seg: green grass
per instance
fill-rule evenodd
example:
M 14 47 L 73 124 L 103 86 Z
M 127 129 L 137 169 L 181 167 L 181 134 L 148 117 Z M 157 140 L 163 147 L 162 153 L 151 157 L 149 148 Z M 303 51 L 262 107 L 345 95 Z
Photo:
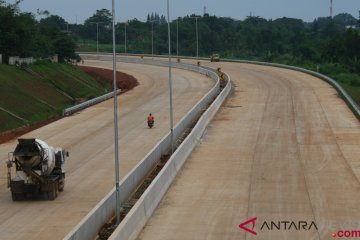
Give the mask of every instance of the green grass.
M 47 81 L 58 89 L 69 94 L 73 98 L 83 98 L 88 99 L 104 94 L 105 90 L 103 88 L 101 84 L 91 77 L 75 68 L 74 66 L 62 64 L 36 64 L 29 67 L 34 71 L 38 73 L 43 76 Z
M 38 81 L 34 77 L 21 70 L 17 69 L 16 67 L 4 65 L 0 65 L 0 86 L 0 106 L 16 115 L 29 121 L 30 122 L 40 121 L 42 117 L 52 117 L 56 112 L 56 108 L 51 107 L 51 103 L 45 104 L 46 99 L 43 99 L 42 92 L 46 94 L 51 93 L 55 93 L 51 87 L 40 87 L 43 85 Z M 38 113 L 41 113 L 41 118 L 38 117 Z M 65 106 L 65 104 L 61 104 L 61 106 Z M 71 105 L 71 102 L 67 103 Z
M 96 52 L 97 50 L 97 45 L 95 40 L 95 42 L 91 41 L 86 41 L 85 43 L 83 42 L 78 42 L 77 45 L 77 49 L 75 49 L 79 52 Z M 112 46 L 112 44 L 99 44 L 99 52 L 111 52 L 113 51 Z M 125 52 L 125 49 L 124 44 L 117 44 L 116 47 L 116 52 L 121 52 L 119 53 Z
M 351 70 L 344 66 L 336 63 L 328 63 L 320 66 L 320 72 L 332 78 L 337 81 L 352 98 L 355 102 L 359 104 L 360 102 L 360 75 L 355 73 L 352 73 Z
M 5 65 L 0 65 L 0 70 L 2 74 L 0 76 L 0 84 L 4 90 L 12 89 L 16 92 L 21 92 L 17 94 L 19 98 L 24 95 L 34 95 L 34 92 L 42 93 L 35 96 L 39 100 L 46 102 L 50 105 L 56 107 L 60 109 L 67 105 L 72 104 L 72 101 L 65 97 L 60 92 L 56 90 L 50 82 L 43 81 L 42 79 L 32 75 L 28 73 L 13 66 Z
M 24 122 L 16 118 L 5 112 L 1 111 L 0 112 L 0 132 L 20 127 L 24 125 Z
M 359 104 L 360 102 L 360 76 L 356 74 L 348 73 L 341 73 L 339 74 L 335 74 L 332 76 L 335 80 L 339 82 L 340 84 L 353 99 L 353 100 Z
M 37 64 L 26 66 L 39 74 L 32 74 L 24 70 L 10 65 L 0 64 L 0 107 L 1 107 L 26 120 L 30 123 L 41 121 L 61 114 L 62 110 L 75 104 L 80 101 L 83 101 L 103 94 L 110 90 L 106 88 L 95 79 L 71 65 L 63 64 L 51 64 L 46 62 L 42 62 Z M 0 131 L 4 131 L 23 126 L 24 122 L 16 118 L 5 112 L 0 110 Z M 71 96 L 73 98 L 69 98 L 66 94 Z

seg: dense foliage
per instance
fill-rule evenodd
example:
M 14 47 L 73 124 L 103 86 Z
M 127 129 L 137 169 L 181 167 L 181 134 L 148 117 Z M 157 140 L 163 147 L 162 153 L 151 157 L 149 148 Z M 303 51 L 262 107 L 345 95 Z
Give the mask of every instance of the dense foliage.
M 61 31 L 67 23 L 59 16 L 48 15 L 48 12 L 43 12 L 47 16 L 40 21 L 36 20 L 34 15 L 30 13 L 21 13 L 18 8 L 19 1 L 14 4 L 7 4 L 3 1 L 0 0 L 0 54 L 3 54 L 4 61 L 6 62 L 9 56 L 13 56 L 45 58 L 58 54 L 59 60 L 61 61 L 78 58 L 75 52 L 76 45 L 73 39 L 67 31 Z
M 282 18 L 270 21 L 260 17 L 248 17 L 243 21 L 206 15 L 202 16 L 193 15 L 184 17 L 171 22 L 172 52 L 177 54 L 177 31 L 178 33 L 178 47 L 179 55 L 196 56 L 196 32 L 195 17 L 198 17 L 199 49 L 199 56 L 208 56 L 212 53 L 217 52 L 223 57 L 232 58 L 241 58 L 280 62 L 291 64 L 339 64 L 351 71 L 357 73 L 360 69 L 360 34 L 357 28 L 360 23 L 352 15 L 343 13 L 332 18 L 328 17 L 319 18 L 310 23 L 306 23 L 299 19 L 287 18 Z M 154 54 L 167 54 L 167 25 L 164 17 L 151 13 L 145 22 L 134 19 L 127 22 L 127 51 L 134 53 L 151 53 L 152 45 L 152 28 L 154 32 Z M 108 10 L 104 9 L 98 11 L 86 21 L 84 25 L 72 25 L 72 30 L 82 47 L 96 43 L 96 21 L 99 25 L 99 45 L 104 46 L 111 43 L 111 15 Z M 123 22 L 116 25 L 117 43 L 122 47 L 119 51 L 124 51 L 125 27 Z
M 242 21 L 208 15 L 200 16 L 192 15 L 177 19 L 171 22 L 172 54 L 183 56 L 196 56 L 197 49 L 196 38 L 196 17 L 198 21 L 199 56 L 208 57 L 213 53 L 220 53 L 222 58 L 238 58 L 281 63 L 303 67 L 321 72 L 332 77 L 341 83 L 344 88 L 351 94 L 355 101 L 360 102 L 360 21 L 349 14 L 343 13 L 332 18 L 328 17 L 320 17 L 309 23 L 303 21 L 299 19 L 287 18 L 282 18 L 274 20 L 251 16 Z M 136 19 L 130 20 L 126 24 L 127 53 L 133 53 L 152 54 L 152 30 L 154 38 L 154 54 L 167 54 L 168 50 L 167 33 L 167 23 L 165 17 L 152 13 L 147 16 L 147 21 L 143 22 Z M 71 30 L 78 43 L 78 51 L 97 51 L 96 36 L 97 26 L 93 23 L 98 22 L 99 44 L 99 51 L 111 51 L 111 15 L 108 10 L 104 9 L 98 11 L 82 25 L 71 25 Z M 125 23 L 116 23 L 117 52 L 125 52 Z
M 197 51 L 196 32 L 196 18 L 198 24 L 199 56 L 208 57 L 213 53 L 220 53 L 222 58 L 240 58 L 282 63 L 300 66 L 320 71 L 335 78 L 344 73 L 353 75 L 345 76 L 341 75 L 342 81 L 350 86 L 359 88 L 360 82 L 360 21 L 349 14 L 343 13 L 332 18 L 328 17 L 320 17 L 309 23 L 293 18 L 281 18 L 275 20 L 252 16 L 240 21 L 229 18 L 211 16 L 207 14 L 203 16 L 192 15 L 179 18 L 171 22 L 171 31 L 172 51 L 174 55 L 195 56 Z M 38 22 L 32 14 L 19 12 L 17 4 L 9 5 L 0 0 L 0 51 L 5 57 L 13 55 L 43 57 L 59 54 L 60 59 L 64 60 L 76 57 L 75 48 L 79 51 L 96 51 L 98 46 L 99 51 L 111 51 L 112 33 L 111 25 L 112 19 L 111 12 L 106 9 L 98 10 L 82 24 L 70 24 L 60 17 L 52 15 L 47 11 L 38 12 L 43 18 Z M 167 40 L 167 22 L 165 17 L 155 13 L 147 14 L 145 23 L 136 19 L 116 24 L 117 52 L 125 52 L 125 38 L 128 53 L 152 54 L 152 35 L 154 54 L 164 54 L 168 53 Z

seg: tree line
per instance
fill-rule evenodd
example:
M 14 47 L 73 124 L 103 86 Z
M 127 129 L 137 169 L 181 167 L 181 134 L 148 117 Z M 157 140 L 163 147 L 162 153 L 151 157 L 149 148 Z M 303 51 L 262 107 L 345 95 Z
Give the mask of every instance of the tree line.
M 38 12 L 40 14 L 44 14 L 47 16 L 39 21 L 38 22 L 33 14 L 21 12 L 19 9 L 20 0 L 13 4 L 8 4 L 4 1 L 0 0 L 0 54 L 2 54 L 4 63 L 8 61 L 9 56 L 14 56 L 42 58 L 48 58 L 58 54 L 59 61 L 63 61 L 73 59 L 79 59 L 75 52 L 76 48 L 76 44 L 69 32 L 62 30 L 67 24 L 64 19 L 58 16 L 49 16 L 48 11 Z
M 171 22 L 171 31 L 172 53 L 187 56 L 195 56 L 197 47 L 195 18 L 197 18 L 198 26 L 199 55 L 208 57 L 213 53 L 219 53 L 221 57 L 250 59 L 298 65 L 309 65 L 329 63 L 338 65 L 348 71 L 359 73 L 360 69 L 360 35 L 359 31 L 360 21 L 349 14 L 344 13 L 333 17 L 320 17 L 309 23 L 299 19 L 290 18 L 266 19 L 256 16 L 250 16 L 241 21 L 230 18 L 211 16 L 207 14 L 202 16 L 192 15 L 179 18 Z M 0 0 L 0 51 L 5 57 L 13 55 L 41 57 L 46 57 L 53 54 L 59 54 L 60 60 L 76 58 L 75 51 L 78 45 L 89 43 L 96 43 L 97 39 L 100 44 L 112 44 L 111 13 L 107 8 L 98 10 L 82 24 L 70 24 L 61 17 L 56 15 L 52 15 L 47 11 L 38 11 L 37 15 L 43 15 L 41 20 L 37 21 L 33 14 L 20 12 L 17 3 L 11 5 Z M 124 50 L 125 28 L 127 41 L 127 51 L 131 53 L 150 54 L 152 50 L 152 35 L 154 42 L 154 54 L 166 54 L 168 50 L 167 45 L 167 22 L 165 17 L 155 13 L 148 13 L 145 22 L 135 19 L 116 24 L 116 43 Z
M 232 58 L 242 58 L 299 65 L 332 63 L 337 64 L 349 71 L 360 73 L 360 20 L 347 13 L 343 13 L 333 17 L 320 17 L 311 22 L 304 22 L 303 20 L 291 18 L 267 19 L 255 16 L 250 16 L 241 21 L 230 18 L 211 16 L 207 14 L 202 16 L 192 15 L 179 18 L 171 22 L 171 33 L 172 53 L 187 56 L 196 56 L 197 45 L 196 40 L 196 22 L 194 18 L 198 18 L 198 31 L 199 55 L 207 57 L 214 53 L 220 53 L 221 57 Z M 127 51 L 133 53 L 150 54 L 152 50 L 152 35 L 154 39 L 154 54 L 166 54 L 168 50 L 167 45 L 167 22 L 164 16 L 155 13 L 147 14 L 146 22 L 133 19 L 125 23 L 116 23 L 116 34 L 117 44 L 124 48 L 125 28 L 127 37 Z M 85 21 L 83 25 L 72 25 L 72 33 L 78 43 L 95 42 L 98 34 L 100 44 L 111 44 L 111 13 L 105 9 L 101 9 Z

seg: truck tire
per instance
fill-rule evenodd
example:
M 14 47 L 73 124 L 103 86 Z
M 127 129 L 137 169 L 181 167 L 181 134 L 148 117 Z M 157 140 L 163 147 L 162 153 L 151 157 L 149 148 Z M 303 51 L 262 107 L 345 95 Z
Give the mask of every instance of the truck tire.
M 24 199 L 24 198 L 23 194 L 16 193 L 12 193 L 12 200 L 15 201 L 20 201 Z
M 53 200 L 57 197 L 58 193 L 58 186 L 57 182 L 55 182 L 51 184 L 50 190 L 46 192 L 46 199 L 49 200 Z
M 65 182 L 65 173 L 62 173 L 62 175 L 60 179 L 58 181 L 58 188 L 59 192 L 62 192 L 64 190 Z
M 59 190 L 58 188 L 59 192 L 63 192 L 65 183 L 63 182 L 64 183 L 59 183 Z

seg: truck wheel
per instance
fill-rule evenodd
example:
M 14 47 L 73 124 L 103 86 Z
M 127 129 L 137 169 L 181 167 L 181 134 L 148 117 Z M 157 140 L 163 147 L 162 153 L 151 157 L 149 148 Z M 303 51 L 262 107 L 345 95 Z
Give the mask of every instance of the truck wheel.
M 54 200 L 57 196 L 58 190 L 58 186 L 57 182 L 54 183 L 50 185 L 52 185 L 50 191 L 47 191 L 47 199 L 50 200 Z
M 56 193 L 55 189 L 51 189 L 53 190 L 47 192 L 47 200 L 54 200 L 56 197 Z
M 62 192 L 64 189 L 64 184 L 66 183 L 60 183 L 59 186 L 59 192 Z
M 15 201 L 20 201 L 24 199 L 23 195 L 21 194 L 12 193 L 12 200 Z
M 62 192 L 64 190 L 65 182 L 65 173 L 62 173 L 61 177 L 58 181 L 57 184 L 58 182 L 58 188 L 59 192 Z
M 54 183 L 55 193 L 55 199 L 58 195 L 59 191 L 59 183 L 57 182 Z

